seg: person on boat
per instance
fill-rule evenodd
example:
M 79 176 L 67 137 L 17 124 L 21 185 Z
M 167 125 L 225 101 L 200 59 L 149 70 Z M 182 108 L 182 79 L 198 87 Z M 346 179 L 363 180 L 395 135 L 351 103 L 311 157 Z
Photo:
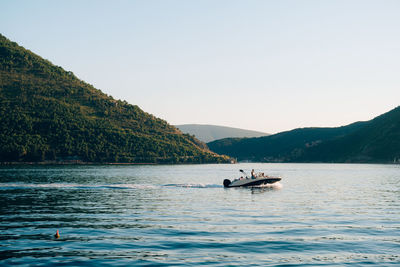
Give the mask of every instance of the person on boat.
M 252 169 L 251 174 L 251 178 L 253 179 L 257 178 L 256 177 L 254 170 L 255 169 Z

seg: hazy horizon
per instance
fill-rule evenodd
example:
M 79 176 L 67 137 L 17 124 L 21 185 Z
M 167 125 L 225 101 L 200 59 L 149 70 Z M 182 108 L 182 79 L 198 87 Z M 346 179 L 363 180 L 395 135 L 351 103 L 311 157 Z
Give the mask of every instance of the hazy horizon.
M 0 18 L 1 33 L 6 37 L 69 71 L 74 72 L 76 76 L 117 99 L 125 100 L 174 125 L 189 124 L 202 124 L 217 125 L 264 132 L 271 134 L 302 127 L 338 127 L 358 121 L 369 120 L 398 106 L 400 77 L 397 72 L 400 67 L 400 17 L 400 1 L 288 1 L 150 1 L 19 1 L 3 0 L 0 5 L 3 14 Z

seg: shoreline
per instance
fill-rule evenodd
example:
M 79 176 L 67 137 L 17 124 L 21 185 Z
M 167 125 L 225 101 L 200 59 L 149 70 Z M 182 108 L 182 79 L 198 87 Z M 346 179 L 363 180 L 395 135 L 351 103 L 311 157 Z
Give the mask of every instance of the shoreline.
M 36 166 L 53 165 L 57 166 L 70 165 L 193 165 L 216 164 L 239 164 L 243 163 L 250 164 L 307 164 L 364 164 L 393 165 L 400 165 L 400 162 L 242 162 L 238 161 L 230 162 L 209 162 L 199 163 L 191 162 L 165 163 L 143 162 L 122 163 L 104 162 L 80 162 L 82 161 L 74 162 L 55 162 L 49 161 L 47 162 L 0 162 L 0 166 L 20 166 L 25 165 Z
M 169 163 L 161 163 L 147 162 L 139 163 L 141 162 L 131 163 L 123 163 L 101 162 L 0 162 L 0 166 L 14 166 L 29 165 L 33 166 L 38 165 L 56 165 L 60 166 L 65 165 L 192 165 L 213 164 L 235 164 L 235 162 L 211 162 L 197 163 L 193 162 L 187 163 L 189 162 Z

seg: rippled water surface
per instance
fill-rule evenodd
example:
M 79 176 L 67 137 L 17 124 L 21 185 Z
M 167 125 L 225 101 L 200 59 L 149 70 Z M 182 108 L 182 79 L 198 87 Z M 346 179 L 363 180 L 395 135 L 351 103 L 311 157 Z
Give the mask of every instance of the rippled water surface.
M 0 265 L 97 265 L 101 264 L 118 265 L 258 265 L 262 266 L 319 265 L 400 265 L 400 165 L 292 164 L 235 164 L 228 165 L 130 166 L 30 166 L 0 167 Z M 223 188 L 222 181 L 239 175 L 238 169 L 250 170 L 251 168 L 284 178 L 281 182 L 271 187 L 255 188 Z M 62 236 L 58 239 L 53 238 L 57 228 Z

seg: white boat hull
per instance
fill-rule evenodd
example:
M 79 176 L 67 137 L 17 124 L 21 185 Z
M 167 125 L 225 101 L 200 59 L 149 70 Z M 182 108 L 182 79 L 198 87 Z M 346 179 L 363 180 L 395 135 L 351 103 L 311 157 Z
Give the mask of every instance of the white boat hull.
M 258 177 L 256 178 L 248 178 L 238 179 L 231 182 L 229 179 L 225 179 L 223 185 L 224 183 L 224 187 L 239 187 L 254 186 L 258 186 L 268 184 L 272 184 L 281 180 L 281 178 L 279 177 Z

